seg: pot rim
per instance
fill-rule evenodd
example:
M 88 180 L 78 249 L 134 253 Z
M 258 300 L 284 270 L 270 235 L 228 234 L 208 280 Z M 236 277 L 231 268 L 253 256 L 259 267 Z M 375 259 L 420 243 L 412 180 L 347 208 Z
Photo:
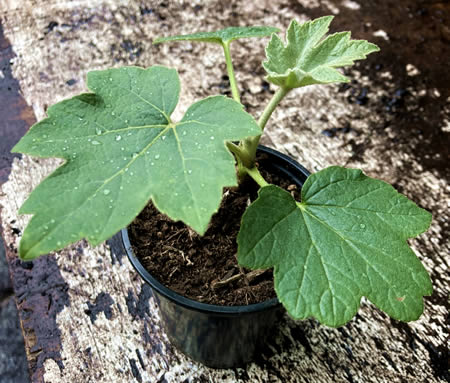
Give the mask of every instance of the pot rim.
M 196 311 L 226 315 L 246 314 L 264 311 L 282 306 L 278 298 L 273 298 L 256 304 L 233 306 L 221 306 L 199 302 L 181 295 L 165 286 L 153 277 L 145 268 L 136 256 L 133 251 L 130 241 L 127 228 L 123 228 L 120 233 L 125 250 L 132 265 L 138 273 L 153 289 L 166 298 L 186 308 Z M 288 156 L 273 149 L 260 145 L 258 149 L 266 153 L 268 153 L 280 158 L 296 169 L 301 171 L 306 177 L 310 174 L 304 167 Z

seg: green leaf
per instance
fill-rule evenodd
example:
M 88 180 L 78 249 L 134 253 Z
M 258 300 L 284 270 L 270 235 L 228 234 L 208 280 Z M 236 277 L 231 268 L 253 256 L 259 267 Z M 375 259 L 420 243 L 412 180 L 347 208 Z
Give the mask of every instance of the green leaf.
M 179 123 L 172 122 L 169 117 L 177 105 L 180 86 L 177 71 L 156 66 L 145 70 L 135 67 L 89 72 L 87 85 L 94 93 L 81 95 L 61 102 L 48 109 L 48 118 L 34 125 L 25 137 L 15 146 L 14 151 L 42 157 L 57 157 L 66 159 L 65 163 L 39 185 L 20 209 L 20 213 L 34 215 L 24 232 L 20 246 L 20 257 L 30 259 L 65 246 L 82 238 L 87 238 L 92 245 L 97 245 L 131 222 L 151 198 L 159 210 L 176 220 L 181 220 L 200 233 L 204 233 L 212 214 L 219 208 L 223 187 L 237 184 L 233 157 L 224 144 L 228 140 L 238 140 L 261 133 L 253 118 L 242 109 L 242 105 L 224 96 L 210 97 L 193 104 Z
M 417 319 L 423 311 L 422 295 L 431 295 L 432 287 L 427 272 L 407 244 L 407 239 L 426 231 L 430 224 L 431 215 L 397 192 L 387 183 L 367 177 L 360 170 L 330 167 L 308 177 L 302 189 L 302 203 L 296 202 L 289 193 L 273 185 L 262 188 L 256 201 L 252 203 L 243 216 L 241 230 L 238 236 L 238 261 L 243 266 L 256 269 L 274 267 L 275 289 L 280 300 L 292 316 L 297 319 L 312 317 L 329 326 L 340 326 L 350 320 L 358 310 L 360 300 L 363 295 L 395 319 L 407 321 Z
M 366 58 L 366 55 L 379 50 L 377 46 L 364 40 L 350 40 L 350 32 L 342 32 L 331 35 L 321 40 L 327 32 L 333 16 L 326 16 L 301 24 L 292 20 L 286 34 L 286 46 L 277 35 L 273 35 L 266 49 L 267 60 L 262 63 L 268 74 L 267 80 L 277 85 L 289 88 L 294 88 L 314 84 L 321 84 L 339 82 L 348 82 L 349 80 L 334 68 L 352 65 L 354 61 Z
M 207 42 L 220 44 L 224 43 L 228 43 L 237 39 L 243 38 L 264 37 L 279 32 L 278 28 L 262 26 L 254 26 L 252 27 L 230 27 L 220 30 L 212 32 L 202 32 L 190 34 L 165 37 L 155 39 L 153 43 L 156 44 L 172 41 L 183 41 L 185 40 Z

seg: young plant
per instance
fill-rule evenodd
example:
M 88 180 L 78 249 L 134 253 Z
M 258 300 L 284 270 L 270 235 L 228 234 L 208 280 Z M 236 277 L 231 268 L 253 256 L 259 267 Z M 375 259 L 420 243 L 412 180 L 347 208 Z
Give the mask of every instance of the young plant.
M 86 85 L 92 91 L 61 102 L 48 109 L 48 118 L 34 125 L 13 150 L 35 156 L 63 158 L 66 162 L 39 185 L 20 209 L 20 213 L 34 215 L 20 239 L 20 258 L 29 260 L 84 238 L 96 246 L 130 223 L 150 200 L 161 211 L 173 219 L 182 221 L 200 234 L 205 232 L 211 217 L 219 208 L 224 186 L 237 186 L 239 178 L 250 176 L 260 186 L 259 195 L 244 214 L 238 239 L 238 262 L 251 269 L 274 268 L 275 292 L 293 318 L 314 317 L 328 326 L 341 326 L 355 315 L 363 295 L 394 318 L 406 321 L 417 319 L 423 311 L 423 296 L 431 294 L 432 286 L 427 272 L 407 244 L 407 240 L 426 231 L 430 224 L 431 215 L 397 192 L 387 183 L 367 177 L 359 170 L 332 166 L 309 176 L 301 191 L 301 201 L 297 201 L 286 191 L 265 181 L 255 164 L 255 154 L 262 132 L 274 109 L 289 92 L 298 87 L 349 81 L 336 68 L 348 66 L 378 50 L 377 46 L 362 40 L 351 40 L 349 32 L 335 33 L 324 38 L 333 17 L 328 16 L 301 24 L 293 21 L 288 28 L 285 44 L 277 35 L 277 29 L 268 27 L 228 28 L 215 32 L 201 33 L 157 39 L 155 43 L 180 40 L 204 41 L 223 46 L 234 101 L 224 96 L 209 97 L 192 104 L 181 121 L 172 121 L 170 116 L 177 105 L 180 87 L 176 70 L 156 65 L 147 69 L 132 67 L 89 72 Z M 266 36 L 272 34 L 266 50 L 267 59 L 263 64 L 270 82 L 279 88 L 257 122 L 242 107 L 231 61 L 230 43 L 239 38 Z

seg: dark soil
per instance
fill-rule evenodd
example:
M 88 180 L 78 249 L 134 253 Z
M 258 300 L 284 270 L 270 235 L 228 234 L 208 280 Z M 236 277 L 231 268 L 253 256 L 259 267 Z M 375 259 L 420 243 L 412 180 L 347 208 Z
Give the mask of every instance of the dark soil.
M 175 222 L 160 212 L 150 203 L 133 222 L 129 228 L 131 242 L 136 255 L 149 272 L 161 283 L 182 295 L 204 303 L 228 306 L 258 303 L 275 297 L 272 270 L 253 271 L 241 268 L 236 261 L 237 245 L 236 240 L 240 227 L 241 218 L 248 204 L 257 197 L 257 186 L 252 180 L 248 180 L 238 188 L 226 188 L 219 211 L 213 216 L 209 227 L 204 236 L 200 236 L 181 222 Z M 267 181 L 289 190 L 298 199 L 298 187 L 288 180 L 261 171 Z

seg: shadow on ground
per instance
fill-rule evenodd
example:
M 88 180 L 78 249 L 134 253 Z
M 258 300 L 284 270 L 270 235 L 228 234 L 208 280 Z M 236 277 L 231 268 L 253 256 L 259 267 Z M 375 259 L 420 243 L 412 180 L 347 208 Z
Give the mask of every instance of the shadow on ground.
M 0 236 L 0 383 L 26 383 L 30 382 L 28 374 L 23 338 L 18 318 L 18 316 L 7 266 L 3 241 Z

